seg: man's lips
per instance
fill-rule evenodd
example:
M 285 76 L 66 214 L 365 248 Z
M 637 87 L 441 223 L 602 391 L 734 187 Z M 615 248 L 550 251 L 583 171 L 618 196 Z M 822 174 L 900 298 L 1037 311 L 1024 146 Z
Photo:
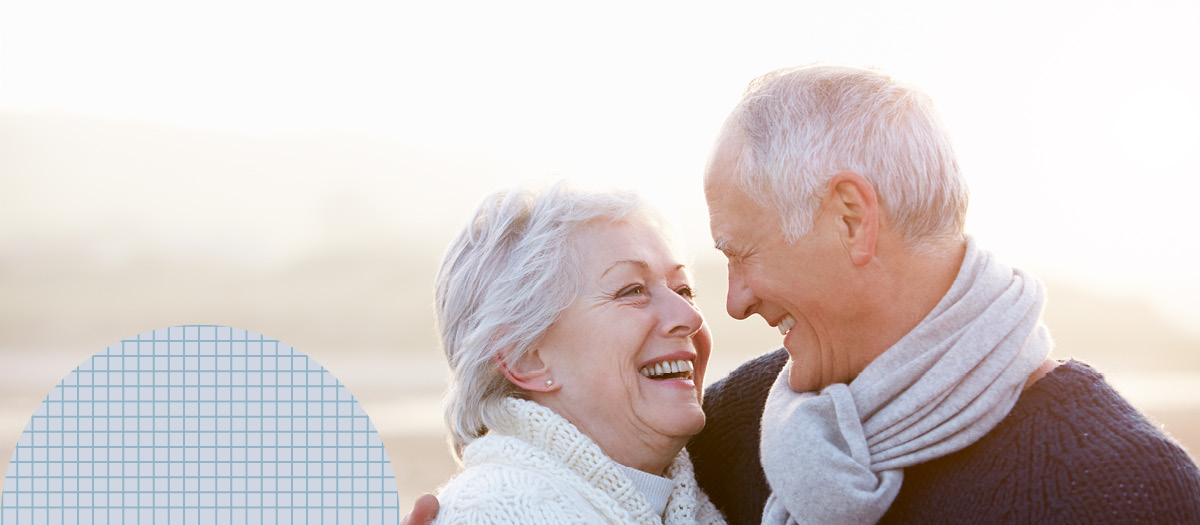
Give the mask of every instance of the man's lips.
M 787 335 L 788 331 L 796 325 L 796 321 L 791 315 L 787 315 L 783 318 L 782 318 L 776 326 L 779 330 L 782 335 Z

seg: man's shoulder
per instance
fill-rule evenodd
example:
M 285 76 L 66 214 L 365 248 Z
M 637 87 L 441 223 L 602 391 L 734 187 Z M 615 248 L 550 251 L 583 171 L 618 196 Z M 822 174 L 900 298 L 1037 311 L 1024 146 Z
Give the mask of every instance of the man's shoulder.
M 906 469 L 904 486 L 886 520 L 905 521 L 935 509 L 958 516 L 988 516 L 1000 521 L 1053 521 L 1064 519 L 1200 521 L 1200 471 L 1184 450 L 1120 396 L 1095 369 L 1076 361 L 1065 362 L 1024 392 L 1008 416 L 982 439 L 961 451 Z
M 788 359 L 786 351 L 781 349 L 761 355 L 745 363 L 706 389 L 703 404 L 707 419 L 705 427 L 688 445 L 695 469 L 697 481 L 716 507 L 723 513 L 730 523 L 756 523 L 761 517 L 762 508 L 769 491 L 759 460 L 759 440 L 762 410 L 771 386 Z
M 1140 450 L 1159 455 L 1160 449 L 1178 450 L 1178 455 L 1187 456 L 1177 444 L 1105 380 L 1102 374 L 1085 363 L 1069 359 L 1023 393 L 1018 402 L 998 428 L 1016 436 L 1031 436 L 1064 454 L 1078 455 L 1077 463 L 1110 461 L 1113 457 L 1132 458 Z
M 1043 446 L 1056 452 L 1056 464 L 1079 483 L 1091 486 L 1107 486 L 1109 491 L 1151 490 L 1189 498 L 1196 503 L 1200 498 L 1200 470 L 1184 449 L 1117 392 L 1099 372 L 1084 363 L 1071 360 L 1061 365 L 1043 380 L 1032 386 L 1011 416 L 1021 417 L 1023 429 L 1014 429 L 1040 436 Z
M 763 408 L 771 386 L 787 361 L 788 355 L 783 348 L 764 354 L 744 363 L 725 377 L 705 389 L 703 404 L 707 424 L 697 439 L 702 442 L 709 438 L 727 442 L 734 436 L 746 436 L 757 447 L 758 429 Z
M 765 401 L 765 397 L 771 386 L 788 359 L 788 355 L 785 349 L 781 348 L 763 354 L 744 363 L 720 380 L 714 383 L 705 389 L 705 403 L 723 404 L 738 403 L 750 399 L 756 399 L 760 397 Z

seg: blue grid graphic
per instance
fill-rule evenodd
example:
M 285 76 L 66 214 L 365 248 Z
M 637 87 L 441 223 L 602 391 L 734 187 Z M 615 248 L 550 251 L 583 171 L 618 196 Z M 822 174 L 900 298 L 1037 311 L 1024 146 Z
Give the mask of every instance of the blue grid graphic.
M 108 347 L 71 372 L 38 407 L 14 450 L 0 500 L 0 524 L 209 524 L 213 523 L 360 524 L 398 523 L 400 515 L 393 471 L 379 435 L 351 393 L 326 370 L 288 345 L 251 332 L 220 326 L 179 326 L 144 333 Z

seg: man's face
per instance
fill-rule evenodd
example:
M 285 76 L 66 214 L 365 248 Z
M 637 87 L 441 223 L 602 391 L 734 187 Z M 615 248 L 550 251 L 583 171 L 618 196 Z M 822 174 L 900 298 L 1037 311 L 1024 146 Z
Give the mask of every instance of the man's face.
M 847 327 L 852 325 L 855 301 L 853 290 L 843 284 L 853 277 L 853 269 L 833 221 L 840 220 L 822 205 L 818 210 L 813 229 L 794 243 L 788 243 L 782 231 L 782 221 L 778 213 L 765 209 L 736 187 L 732 176 L 741 143 L 726 139 L 719 145 L 706 174 L 705 189 L 710 215 L 710 226 L 716 246 L 728 259 L 729 288 L 726 307 L 729 315 L 740 320 L 757 314 L 783 334 L 783 344 L 793 361 L 789 384 L 797 392 L 818 390 L 830 384 L 851 381 L 869 360 L 855 359 Z

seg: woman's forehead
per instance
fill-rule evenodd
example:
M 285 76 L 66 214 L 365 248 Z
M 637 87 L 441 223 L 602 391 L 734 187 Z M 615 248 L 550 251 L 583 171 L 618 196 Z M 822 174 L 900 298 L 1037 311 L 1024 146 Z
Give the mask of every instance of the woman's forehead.
M 576 242 L 584 259 L 584 265 L 603 274 L 614 272 L 618 269 L 624 267 L 624 271 L 642 271 L 676 273 L 686 270 L 687 266 L 671 239 L 654 224 L 643 221 L 622 221 L 594 224 L 582 233 Z

